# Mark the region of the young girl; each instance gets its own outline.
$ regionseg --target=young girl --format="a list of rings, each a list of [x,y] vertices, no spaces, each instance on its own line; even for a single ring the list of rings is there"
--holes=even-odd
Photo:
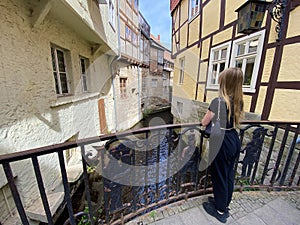
[[[221,222],[226,223],[228,216],[229,218],[228,206],[231,201],[234,185],[234,165],[237,154],[241,147],[239,136],[235,128],[239,125],[240,119],[243,114],[243,93],[242,89],[243,81],[243,71],[239,68],[228,68],[221,72],[219,78],[219,97],[212,100],[212,101],[207,112],[201,121],[203,126],[207,125],[212,121],[214,121],[219,113],[221,128],[223,132],[221,139],[220,144],[212,144],[210,139],[210,146],[213,146],[215,154],[211,154],[214,156],[211,166],[211,177],[212,181],[214,198],[209,197],[208,202],[203,202],[203,207],[207,213],[217,218]]]

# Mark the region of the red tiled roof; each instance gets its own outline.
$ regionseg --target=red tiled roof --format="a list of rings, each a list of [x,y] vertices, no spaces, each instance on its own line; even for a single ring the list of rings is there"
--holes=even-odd
[[[179,4],[180,0],[170,0],[170,10],[171,12],[175,9],[178,4]]]

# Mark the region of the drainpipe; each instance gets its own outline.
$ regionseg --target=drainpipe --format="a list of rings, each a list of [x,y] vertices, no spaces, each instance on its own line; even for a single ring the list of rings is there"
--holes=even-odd
[[[121,57],[121,49],[120,32],[120,0],[118,0],[117,3],[117,21],[118,39],[118,55],[114,57],[112,61],[110,63],[110,68],[112,76],[112,85],[113,95],[114,105],[115,123],[115,129],[117,132],[118,127],[117,112],[117,108],[116,93],[114,83],[114,78],[113,74],[114,74],[113,64],[118,61]]]
[[[139,120],[143,119],[141,117],[141,97],[140,82],[140,65],[138,65],[138,110]]]
[[[143,119],[141,117],[141,94],[140,79],[140,66],[138,63],[138,114],[139,120]],[[138,46],[138,57],[139,61],[141,61],[140,52],[140,46]],[[139,43],[142,43],[140,42],[141,40],[141,29],[139,24]]]

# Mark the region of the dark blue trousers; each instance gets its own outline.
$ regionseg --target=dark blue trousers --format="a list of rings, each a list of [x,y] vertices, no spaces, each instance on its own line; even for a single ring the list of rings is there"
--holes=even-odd
[[[234,187],[234,165],[237,155],[240,150],[241,146],[240,140],[236,131],[236,130],[225,131],[224,139],[221,146],[219,151],[216,156],[211,165],[211,176],[216,209],[222,212],[225,212],[231,201]]]

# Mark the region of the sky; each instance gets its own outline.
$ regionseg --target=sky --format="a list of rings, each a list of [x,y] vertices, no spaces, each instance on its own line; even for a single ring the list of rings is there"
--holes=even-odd
[[[160,34],[161,43],[162,42],[167,45],[170,46],[171,42],[171,23],[170,4],[170,0],[139,0],[139,9],[143,16],[146,20],[150,26],[150,32],[155,36],[156,36]]]

